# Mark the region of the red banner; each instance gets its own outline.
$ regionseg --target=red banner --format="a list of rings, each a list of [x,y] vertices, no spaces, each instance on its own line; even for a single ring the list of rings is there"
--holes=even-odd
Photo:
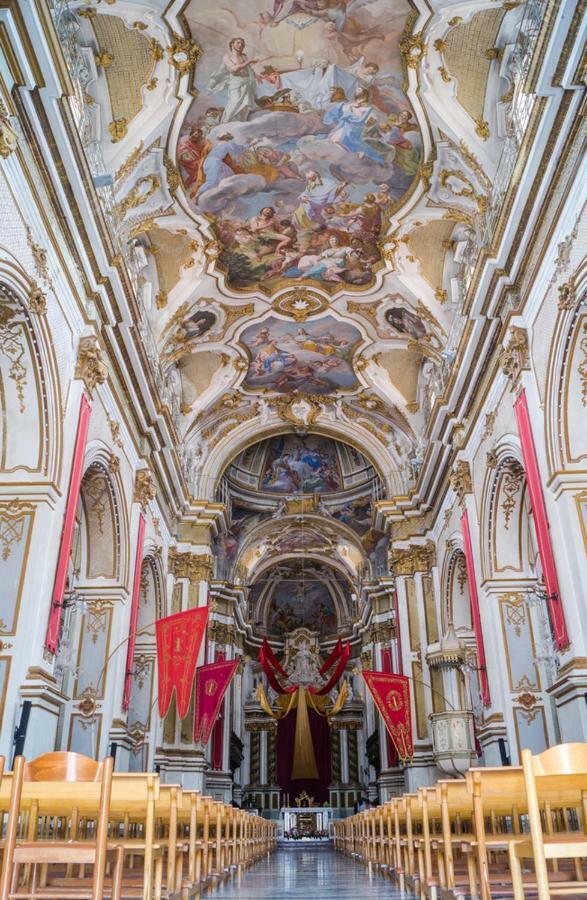
[[[50,616],[45,641],[45,647],[50,652],[56,655],[61,625],[63,603],[76,520],[76,512],[84,469],[84,462],[91,411],[90,403],[84,392],[81,399],[68,493],[52,597]]]
[[[412,731],[409,679],[402,675],[368,671],[362,671],[363,678],[384,721],[385,725],[402,761],[413,758],[414,753]]]
[[[158,703],[159,713],[162,718],[167,714],[175,688],[178,715],[181,720],[187,715],[197,662],[208,619],[209,607],[204,606],[167,617],[156,622],[157,661],[158,665]]]
[[[196,675],[196,693],[194,724],[194,742],[206,745],[219,712],[224,697],[239,664],[239,659],[215,662],[197,668]]]
[[[477,660],[478,664],[481,699],[484,706],[489,706],[491,701],[482,628],[481,617],[473,555],[471,536],[467,509],[461,515],[461,524],[463,536],[463,544],[469,590],[473,628],[475,633],[477,648]]]
[[[137,540],[133,585],[129,631],[122,706],[124,710],[128,711],[130,704],[134,658],[139,607],[141,574],[142,570],[144,539],[146,522],[144,516],[140,513]]]

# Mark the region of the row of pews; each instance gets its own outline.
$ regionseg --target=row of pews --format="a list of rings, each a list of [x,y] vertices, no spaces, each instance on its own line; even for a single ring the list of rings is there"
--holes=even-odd
[[[395,881],[401,890],[410,890],[421,898],[498,898],[538,896],[542,900],[554,894],[587,895],[587,744],[574,743],[555,746],[536,756],[524,749],[521,767],[471,768],[461,780],[439,780],[435,785],[393,799],[382,805],[337,822],[334,827],[334,848],[378,870]]]
[[[12,772],[4,772],[4,758],[0,756],[0,799],[2,864],[0,878],[0,900],[15,898],[81,898],[122,900],[128,898],[190,900],[273,851],[277,842],[274,823],[177,785],[162,784],[157,773],[114,773],[111,756],[99,762],[75,753],[49,753],[31,762],[17,756]]]

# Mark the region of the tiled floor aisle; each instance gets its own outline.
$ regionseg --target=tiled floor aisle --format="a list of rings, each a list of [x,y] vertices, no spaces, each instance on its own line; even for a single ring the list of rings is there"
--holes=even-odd
[[[389,900],[393,898],[410,897],[395,890],[390,882],[376,874],[370,879],[366,868],[333,851],[330,847],[292,847],[278,850],[268,859],[261,862],[246,872],[240,880],[236,876],[217,891],[210,895],[210,900],[279,900],[350,900]]]

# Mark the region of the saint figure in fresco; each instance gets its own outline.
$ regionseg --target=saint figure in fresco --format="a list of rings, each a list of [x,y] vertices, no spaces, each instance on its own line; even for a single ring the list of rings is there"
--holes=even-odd
[[[228,99],[221,117],[221,123],[233,121],[246,121],[250,112],[256,108],[256,90],[257,80],[253,67],[258,60],[248,58],[245,52],[245,40],[241,37],[235,37],[229,42],[228,51],[223,57],[221,68],[210,77],[209,88],[212,92],[227,90]]]
[[[324,209],[335,202],[347,185],[331,178],[324,179],[317,171],[311,170],[306,175],[306,187],[299,197],[299,205],[294,213],[293,220],[296,227],[299,231],[310,230],[316,225],[324,224],[323,213]]]
[[[367,124],[374,116],[374,110],[369,100],[369,91],[360,87],[356,92],[352,101],[337,103],[324,114],[324,123],[333,127],[328,137],[329,141],[341,145],[351,152],[355,153],[362,159],[367,157],[382,165],[386,158],[371,145],[364,140],[364,131]]]
[[[180,138],[178,146],[178,161],[183,171],[185,187],[190,190],[190,194],[195,195],[202,184],[204,179],[204,161],[212,146],[199,126],[193,125],[189,133]]]

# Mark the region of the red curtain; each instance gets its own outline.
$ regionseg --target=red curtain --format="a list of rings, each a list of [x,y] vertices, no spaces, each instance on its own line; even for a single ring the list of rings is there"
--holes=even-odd
[[[327,719],[309,708],[308,711],[314,751],[319,775],[319,779],[291,780],[291,774],[293,762],[295,728],[297,712],[292,712],[278,722],[277,746],[277,767],[278,783],[284,793],[288,793],[290,798],[290,805],[295,805],[295,798],[304,790],[320,804],[329,801],[328,787],[331,778],[330,739],[330,731]]]
[[[514,404],[521,444],[531,508],[533,513],[540,558],[542,566],[548,599],[548,609],[557,650],[563,649],[570,645],[561,598],[553,550],[550,535],[550,529],[535,445],[525,391],[523,391]]]
[[[66,507],[65,512],[53,591],[50,614],[45,641],[45,647],[50,652],[56,655],[61,625],[63,602],[75,526],[75,518],[83,474],[85,453],[87,441],[91,411],[91,406],[87,396],[83,394],[80,403],[80,407]]]

